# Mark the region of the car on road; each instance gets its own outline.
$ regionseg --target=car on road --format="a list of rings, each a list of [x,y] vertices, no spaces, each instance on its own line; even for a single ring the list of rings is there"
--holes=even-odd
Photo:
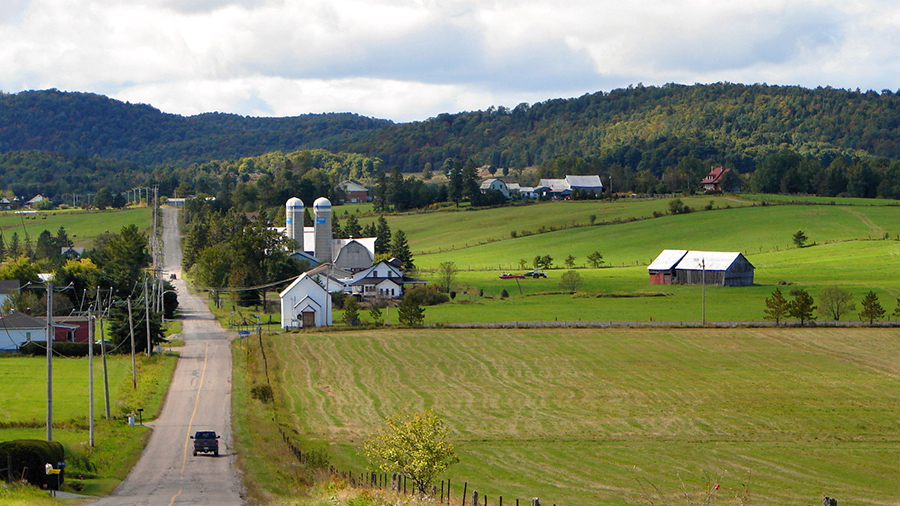
[[[192,437],[194,446],[193,451],[193,456],[197,456],[198,453],[212,453],[216,458],[219,454],[219,440],[220,436],[214,431],[206,430],[198,431]]]

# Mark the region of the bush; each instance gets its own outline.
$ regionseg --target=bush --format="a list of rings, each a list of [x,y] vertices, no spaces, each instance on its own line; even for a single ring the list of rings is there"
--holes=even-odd
[[[267,385],[255,385],[251,387],[251,396],[256,399],[260,400],[262,403],[266,403],[270,402],[274,399],[272,387],[266,384]]]
[[[0,443],[0,457],[5,465],[7,456],[11,456],[12,473],[1,473],[4,479],[10,474],[15,478],[23,477],[27,482],[37,486],[49,483],[56,484],[55,478],[48,482],[48,476],[45,470],[45,466],[48,462],[56,468],[59,462],[63,462],[65,457],[64,449],[61,443],[54,441],[32,440],[14,440]],[[60,474],[59,478],[61,484],[64,476]]]
[[[500,294],[500,298],[503,299],[510,297],[508,292],[505,288],[501,290]]]
[[[447,294],[440,291],[437,287],[431,286],[418,286],[406,292],[406,296],[411,297],[416,304],[426,306],[431,306],[449,302],[450,298]]]

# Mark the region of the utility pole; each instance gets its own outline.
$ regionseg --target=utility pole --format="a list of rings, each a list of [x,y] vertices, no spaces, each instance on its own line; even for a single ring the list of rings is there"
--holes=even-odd
[[[145,315],[146,322],[147,340],[147,353],[148,359],[151,355],[151,341],[150,318],[149,294],[148,290],[147,275],[145,275],[144,284]]]
[[[134,333],[132,313],[131,303],[130,296],[127,299],[127,304],[129,319],[130,339],[131,349],[132,369],[133,389],[136,390],[136,369],[135,350]]]
[[[93,306],[91,304],[88,309],[89,335],[88,349],[89,365],[89,444],[91,447],[95,446],[94,421],[94,375],[93,360],[94,326],[92,311]]]
[[[52,309],[53,295],[53,286],[52,281],[48,281],[47,286],[47,340],[46,344],[47,376],[47,404],[46,433],[47,441],[52,441],[53,432],[52,426],[52,344],[55,334],[52,321],[53,307]]]
[[[706,325],[705,300],[705,259],[701,258],[702,282],[702,325]]]
[[[111,418],[110,403],[108,377],[105,344],[106,343],[103,322],[103,314],[104,310],[101,302],[102,300],[99,286],[97,292],[97,304],[100,311],[99,316],[100,330],[101,356],[103,372],[104,391],[105,401],[105,416],[108,421]],[[110,288],[110,300],[112,295],[112,288]]]

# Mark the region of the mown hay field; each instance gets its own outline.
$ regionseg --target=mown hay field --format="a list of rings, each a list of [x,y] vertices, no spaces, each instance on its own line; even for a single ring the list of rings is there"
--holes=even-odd
[[[900,329],[778,329],[735,329],[397,330],[277,335],[266,340],[280,382],[279,397],[307,448],[327,448],[336,467],[362,472],[366,465],[359,453],[364,436],[378,427],[382,418],[403,409],[435,409],[450,425],[461,461],[449,473],[456,501],[464,483],[495,503],[501,495],[508,504],[538,496],[544,505],[667,504],[685,500],[685,491],[699,502],[699,495],[718,483],[713,504],[815,504],[826,494],[845,504],[896,504],[900,497],[900,471],[895,464],[900,452],[900,366],[894,358],[900,353]]]

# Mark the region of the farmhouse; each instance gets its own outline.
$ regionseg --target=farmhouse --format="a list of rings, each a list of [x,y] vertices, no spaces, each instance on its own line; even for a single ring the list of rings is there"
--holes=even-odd
[[[344,192],[346,197],[345,202],[354,203],[364,203],[369,201],[368,190],[367,188],[357,182],[348,180],[339,184],[339,188]]]
[[[382,261],[361,272],[355,274],[351,279],[347,280],[348,294],[364,299],[378,298],[383,299],[389,299],[402,297],[406,285],[417,284],[425,284],[424,281],[405,276],[399,267],[392,262]]]
[[[753,285],[754,267],[740,252],[717,252],[674,250],[664,250],[648,267],[651,284],[701,284],[725,286],[748,286]]]
[[[725,188],[721,187],[725,184],[725,177],[727,173],[731,172],[731,168],[717,167],[713,167],[706,177],[699,183],[706,193],[707,192],[736,191],[737,187]],[[732,179],[736,182],[739,181],[736,177]]]
[[[13,312],[8,315],[0,317],[0,351],[17,351],[20,346],[29,341],[41,341],[45,342],[47,337],[47,325],[46,320],[41,320],[25,314],[17,312]]]

